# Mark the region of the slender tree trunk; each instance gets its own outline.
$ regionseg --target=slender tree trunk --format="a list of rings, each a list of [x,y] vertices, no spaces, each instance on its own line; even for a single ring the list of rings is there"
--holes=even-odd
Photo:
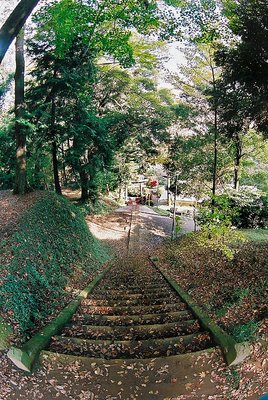
[[[37,153],[37,155],[36,160],[35,160],[33,180],[34,180],[34,188],[39,187],[37,188],[41,189],[41,184],[39,176],[40,176],[41,171],[40,158]]]
[[[64,162],[63,164],[62,172],[63,174],[64,186],[68,185],[67,184],[68,178],[67,180],[66,166]]]
[[[14,38],[18,36],[26,21],[36,5],[38,4],[39,0],[21,0],[10,15],[2,26],[0,30],[0,65],[7,51]]]
[[[197,214],[196,212],[197,202],[196,202],[193,207],[193,214],[194,228],[194,232],[198,231],[197,230]]]
[[[172,229],[172,239],[173,241],[176,237],[176,202],[177,198],[178,184],[177,177],[176,175],[175,186],[174,200],[173,205],[173,212]]]
[[[218,155],[218,120],[217,111],[215,107],[214,114],[214,148],[213,167],[212,187],[212,195],[215,196],[216,192],[217,179],[217,175]]]
[[[167,205],[169,206],[171,205],[170,194],[170,178],[168,175],[167,180]]]
[[[238,136],[235,139],[235,154],[234,173],[234,188],[238,193],[239,189],[239,185],[240,171],[240,167],[242,155],[242,144],[241,139],[238,134]]]
[[[67,184],[67,182],[68,178],[67,180],[66,165],[64,161],[62,167],[63,178],[64,186],[68,185]],[[64,160],[64,153],[65,155],[64,149],[64,145],[62,145],[61,150],[62,159]]]
[[[56,194],[57,192],[60,196],[62,194],[59,176],[58,160],[57,156],[58,150],[58,148],[55,137],[56,136],[55,131],[56,111],[56,107],[55,100],[54,96],[52,96],[51,103],[51,111],[50,130],[50,134],[52,141],[52,157],[53,169],[54,183]],[[54,76],[56,76],[56,72],[54,70]]]
[[[214,197],[216,193],[217,179],[218,157],[218,103],[216,95],[216,83],[215,70],[213,65],[211,61],[211,66],[210,64],[212,75],[212,81],[214,96],[213,108],[214,116],[213,128],[214,132],[214,151],[213,164],[212,185],[212,195],[213,197],[212,202],[212,206],[213,208],[215,204],[215,200]]]
[[[55,139],[52,143],[52,150],[53,168],[54,182],[55,188],[56,194],[57,192],[60,196],[62,194],[60,182],[59,175],[58,163],[57,154],[57,145]]]
[[[237,164],[236,162],[234,169],[234,188],[238,193],[239,189],[239,183],[240,167],[240,162]]]
[[[89,192],[88,187],[89,177],[87,173],[83,170],[82,169],[79,173],[81,186],[81,202],[84,203],[88,200],[89,196]]]
[[[25,69],[24,46],[24,29],[19,34],[16,39],[16,61],[15,84],[15,113],[16,119],[15,128],[16,150],[16,170],[14,190],[14,194],[18,194],[21,195],[25,194],[27,185],[26,180],[26,136],[25,129],[19,120],[19,119],[23,117],[24,111],[24,81]]]

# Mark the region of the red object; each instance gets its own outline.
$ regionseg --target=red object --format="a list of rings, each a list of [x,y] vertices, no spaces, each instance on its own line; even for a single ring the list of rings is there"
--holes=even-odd
[[[158,181],[155,179],[151,179],[147,182],[147,186],[148,186],[152,188],[157,187],[158,185]]]

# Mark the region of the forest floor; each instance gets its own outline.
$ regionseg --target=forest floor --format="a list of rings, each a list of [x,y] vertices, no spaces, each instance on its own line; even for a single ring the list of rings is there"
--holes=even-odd
[[[148,362],[141,360],[126,362],[116,365],[112,362],[104,361],[100,363],[92,361],[88,364],[82,359],[69,362],[56,357],[54,359],[43,357],[40,367],[31,375],[18,370],[6,357],[6,351],[0,352],[1,373],[0,378],[0,400],[21,399],[100,400],[133,399],[156,400],[195,400],[200,399],[219,400],[256,400],[263,394],[268,392],[267,369],[267,323],[263,318],[258,324],[258,332],[251,345],[251,355],[237,368],[226,368],[219,349],[189,356],[187,369],[183,371],[178,359],[174,357]],[[227,278],[225,273],[226,263],[220,262],[222,258],[208,257],[213,266],[207,263],[207,272],[202,267],[200,275],[198,271],[206,258],[202,252],[195,253],[193,246],[182,254],[177,254],[177,265],[174,259],[175,248],[167,240],[171,230],[171,220],[165,217],[161,217],[146,207],[141,207],[137,220],[133,224],[133,240],[129,250],[142,260],[149,255],[158,255],[170,274],[196,298],[200,304],[211,304],[210,314],[224,325],[229,326],[228,321],[240,323],[240,316],[243,315],[243,321],[254,320],[256,311],[261,318],[263,303],[260,308],[250,303],[249,296],[241,293],[238,305],[228,305],[224,313],[219,311],[222,303],[217,302],[220,293],[219,287],[223,286],[228,297],[228,282],[230,282],[230,290],[234,290],[234,282],[238,282],[242,275],[234,279],[234,272]],[[87,218],[89,228],[96,237],[110,244],[116,249],[119,256],[124,258],[127,254],[129,214],[129,207],[124,207],[107,216],[91,216]],[[267,245],[251,246],[248,252],[243,251],[243,287],[250,288],[259,275],[260,280],[265,276],[265,260],[267,260]],[[25,204],[15,199],[11,205],[8,197],[2,196],[1,219],[11,223],[2,223],[2,232],[12,224],[14,230],[17,217],[34,199]],[[260,265],[256,275],[251,267],[252,255],[255,261],[255,266]],[[186,220],[185,231],[191,229]],[[179,266],[183,258],[184,268]],[[167,259],[162,258],[166,252]],[[134,387],[131,393],[127,390]],[[182,247],[178,243],[176,248]],[[258,248],[256,253],[254,247]],[[222,279],[224,275],[224,286]]]

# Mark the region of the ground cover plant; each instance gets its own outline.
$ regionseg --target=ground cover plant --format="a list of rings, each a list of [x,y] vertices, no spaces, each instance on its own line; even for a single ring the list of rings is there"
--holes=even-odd
[[[81,212],[78,208],[72,205],[65,199],[52,193],[43,193],[31,207],[24,211],[13,228],[1,241],[1,268],[0,305],[4,317],[12,321],[16,328],[23,336],[27,336],[33,327],[37,330],[47,317],[63,306],[74,294],[84,287],[86,283],[109,258],[107,250],[91,235]],[[5,225],[1,230],[5,231]]]

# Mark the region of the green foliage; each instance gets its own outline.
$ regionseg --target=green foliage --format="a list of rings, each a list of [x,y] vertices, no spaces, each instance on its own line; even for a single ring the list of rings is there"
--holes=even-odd
[[[90,199],[85,203],[83,205],[79,205],[79,207],[85,215],[104,215],[109,213],[116,207],[118,207],[118,205],[115,201],[114,204],[109,204],[100,198],[94,202]]]
[[[148,33],[151,29],[155,30],[160,24],[156,3],[152,2],[147,8],[145,2],[123,0],[122,2],[112,1],[107,2],[103,0],[96,3],[94,0],[90,0],[86,2],[81,2],[78,0],[62,0],[48,5],[42,8],[35,18],[37,23],[42,23],[45,30],[49,36],[57,57],[63,60],[78,37],[82,37],[82,41],[85,48],[84,54],[95,52],[101,55],[108,55],[113,57],[119,61],[121,65],[128,66],[134,64],[133,54],[133,50],[129,42],[132,32],[130,31],[134,28],[141,33]]]
[[[200,197],[206,193],[212,174],[212,144],[210,135],[194,135],[187,137],[178,135],[170,142],[168,158],[165,164],[166,168],[172,173],[178,173],[179,183],[179,192]]]
[[[240,383],[241,377],[238,371],[233,367],[234,368],[229,368],[225,373],[225,375],[231,390],[233,389],[237,389],[239,387]]]
[[[247,239],[253,241],[259,242],[260,241],[268,241],[268,230],[266,229],[246,229],[242,231],[242,232]]]
[[[51,169],[52,161],[50,153],[48,146],[42,145],[38,146],[35,142],[29,140],[28,148],[27,169],[27,181],[29,186],[34,190],[51,190],[53,187],[53,178]]]
[[[229,201],[231,206],[236,212],[232,217],[232,221],[233,225],[239,228],[262,228],[267,226],[268,216],[268,198],[262,193],[258,191],[246,190],[242,190],[238,192],[234,192],[229,194]]]
[[[182,221],[180,216],[176,215],[175,218],[175,227],[176,235],[175,234],[176,238],[178,235],[182,230]]]
[[[222,76],[224,81],[229,83],[234,89],[244,93],[248,105],[244,113],[249,119],[254,122],[258,129],[267,135],[267,112],[265,104],[267,103],[267,87],[268,77],[267,66],[268,42],[268,14],[266,1],[248,0],[243,0],[238,2],[226,1],[226,14],[229,20],[229,24],[234,34],[238,35],[236,42],[233,46],[222,46],[217,55],[217,62],[222,68],[223,72]]]
[[[38,322],[54,312],[58,305],[66,302],[66,295],[64,289],[75,273],[81,277],[80,284],[84,286],[88,272],[96,268],[108,258],[106,251],[91,235],[79,210],[73,206],[65,199],[53,194],[45,194],[29,209],[23,214],[19,222],[18,229],[8,241],[8,243],[1,242],[4,251],[2,262],[9,253],[9,245],[12,250],[12,257],[8,269],[8,273],[0,289],[0,306],[6,312],[12,312],[14,320],[18,323],[21,333],[25,335]]]
[[[35,62],[36,67],[32,72],[33,79],[27,93],[29,116],[34,123],[35,128],[30,136],[32,143],[33,172],[30,177],[34,184],[43,187],[43,178],[48,175],[47,168],[50,150],[46,144],[57,144],[59,166],[65,168],[65,181],[79,181],[82,189],[82,202],[89,198],[95,203],[98,195],[121,184],[121,179],[119,174],[116,182],[116,166],[115,156],[129,136],[136,136],[136,141],[145,153],[155,152],[154,142],[167,136],[167,127],[170,123],[172,113],[168,104],[167,93],[157,93],[155,82],[144,70],[152,71],[156,64],[156,56],[149,51],[154,46],[141,39],[135,40],[132,30],[133,25],[139,30],[154,27],[155,7],[146,8],[138,1],[121,3],[100,1],[97,5],[92,2],[83,3],[76,1],[64,0],[41,9],[35,20],[36,24],[36,33],[29,42],[28,49]],[[140,71],[140,76],[135,78],[121,67],[96,65],[103,55],[113,56],[124,67],[133,65],[133,53],[137,59],[136,70]],[[39,162],[37,152],[42,155],[43,161]],[[50,188],[50,178],[45,184]]]
[[[15,171],[15,152],[14,148],[15,142],[13,136],[13,130],[14,128],[13,121],[11,122],[4,119],[0,127],[0,189],[9,189],[13,188],[13,182]]]
[[[259,327],[260,324],[257,322],[252,320],[245,324],[241,325],[234,325],[228,328],[228,332],[232,335],[237,342],[252,341],[257,339]]]
[[[219,318],[224,317],[229,310],[231,308],[236,304],[242,303],[244,299],[252,294],[253,294],[250,290],[249,288],[239,287],[238,288],[234,288],[234,289],[230,295],[227,302],[226,302],[219,308],[215,310],[216,316]]]
[[[197,43],[212,43],[219,39],[221,34],[225,33],[224,25],[221,12],[221,2],[214,0],[189,0],[185,1],[182,1],[177,5],[181,7],[180,13],[181,17],[181,22],[184,26],[190,40]]]
[[[182,65],[177,75],[173,74],[172,81],[176,88],[183,92],[183,97],[186,101],[181,104],[186,106],[185,112],[179,109],[176,131],[169,150],[169,159],[167,163],[168,170],[179,172],[179,180],[184,182],[181,189],[183,193],[193,195],[198,198],[204,197],[208,190],[229,182],[230,176],[230,168],[232,169],[233,159],[230,155],[230,152],[220,134],[219,113],[217,101],[218,94],[216,84],[220,71],[215,64],[214,57],[215,51],[213,43],[203,44],[187,45],[187,50],[184,52],[187,63]],[[187,105],[189,114],[187,116]]]
[[[203,206],[200,211],[198,215],[198,220],[199,224],[203,227],[209,228],[212,226],[222,226],[231,227],[232,223],[232,219],[237,215],[237,210],[231,206],[230,201],[227,195],[223,193],[223,195],[212,196],[208,202],[203,203]]]
[[[13,79],[13,74],[9,74],[8,76],[2,76],[2,74],[0,74],[0,105],[2,105],[2,103],[7,92],[10,88],[11,83]]]
[[[170,213],[169,211],[164,209],[160,207],[153,207],[149,206],[147,207],[152,208],[153,212],[154,211],[161,216],[168,217],[169,217]]]
[[[197,240],[199,245],[204,247],[208,246],[214,250],[220,250],[227,258],[232,259],[236,252],[238,243],[246,240],[242,234],[232,229],[232,220],[237,214],[237,209],[231,205],[227,195],[219,195],[217,196],[212,196],[212,204],[211,202],[203,204],[203,206],[199,211],[197,219],[201,229],[197,236]]]

